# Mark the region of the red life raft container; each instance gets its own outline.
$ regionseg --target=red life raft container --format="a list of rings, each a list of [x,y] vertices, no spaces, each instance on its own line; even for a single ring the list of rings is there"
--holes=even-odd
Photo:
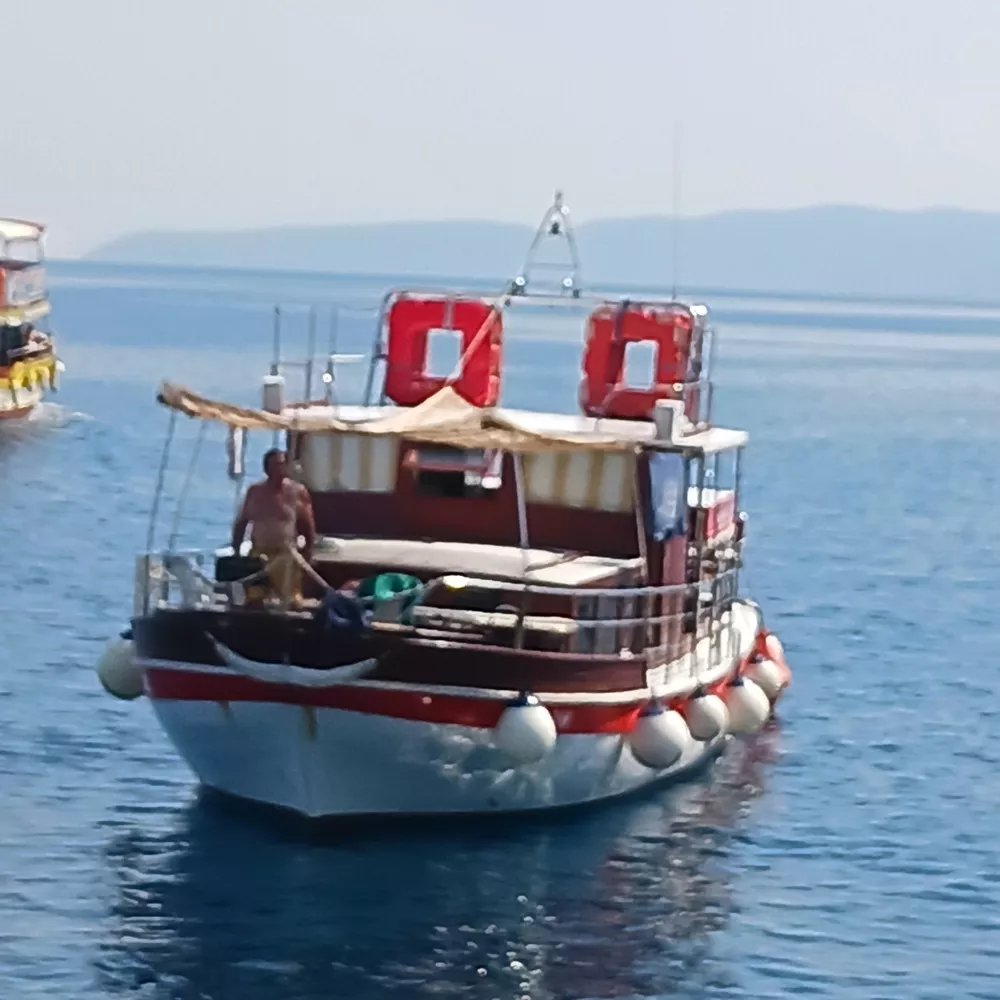
[[[388,314],[387,365],[384,388],[385,395],[399,406],[417,406],[449,383],[462,398],[478,407],[494,406],[499,398],[502,336],[502,317],[492,306],[481,300],[401,297],[393,303]],[[461,368],[455,380],[442,376],[433,376],[427,373],[429,335],[435,331],[447,331],[461,336]]]
[[[674,305],[647,305],[639,303],[603,304],[590,315],[587,326],[588,332],[583,364],[584,377],[580,389],[581,408],[589,416],[628,419],[650,419],[657,399],[679,399],[682,394],[679,388],[687,379],[694,321],[690,314]],[[653,384],[647,387],[628,387],[624,381],[627,346],[634,343],[652,343],[656,345]]]

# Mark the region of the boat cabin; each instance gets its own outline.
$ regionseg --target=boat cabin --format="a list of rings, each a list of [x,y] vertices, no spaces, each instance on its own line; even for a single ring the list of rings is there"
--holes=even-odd
[[[48,313],[47,286],[44,265],[44,227],[38,224],[19,220],[0,219],[0,321],[5,325],[19,325],[37,320]]]
[[[45,335],[36,325],[49,313],[43,246],[44,226],[19,220],[0,219],[0,368],[6,368],[48,346]]]

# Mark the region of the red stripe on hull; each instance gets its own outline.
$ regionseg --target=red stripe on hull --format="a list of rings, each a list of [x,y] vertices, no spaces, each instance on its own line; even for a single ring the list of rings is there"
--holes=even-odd
[[[259,682],[249,678],[155,668],[146,668],[147,691],[152,699],[188,701],[274,703],[335,709],[435,724],[450,724],[478,728],[494,728],[505,706],[505,701],[488,698],[471,698],[403,690],[345,686],[318,689]],[[569,734],[609,734],[630,732],[644,702],[614,705],[592,704],[550,706],[558,731]]]

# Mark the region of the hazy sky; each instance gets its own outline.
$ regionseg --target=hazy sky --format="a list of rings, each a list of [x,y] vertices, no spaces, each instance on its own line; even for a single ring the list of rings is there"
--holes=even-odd
[[[141,228],[206,228],[448,217],[535,221],[558,184],[578,219],[670,211],[672,126],[681,126],[682,212],[694,215],[734,207],[781,207],[838,201],[903,208],[941,204],[1000,210],[999,0],[332,0],[0,0],[4,78],[0,213],[48,221],[52,254],[74,254],[118,233]]]

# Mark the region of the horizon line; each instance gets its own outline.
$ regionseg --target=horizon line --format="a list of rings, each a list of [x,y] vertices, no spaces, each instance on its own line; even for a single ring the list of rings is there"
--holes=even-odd
[[[343,222],[274,222],[212,228],[166,228],[158,227],[127,230],[105,240],[72,259],[79,259],[123,239],[139,236],[164,236],[235,235],[293,230],[374,229],[412,226],[443,225],[507,227],[532,231],[538,226],[533,223],[482,217],[440,217]],[[1000,217],[1000,210],[964,208],[956,205],[938,204],[909,208],[897,208],[846,202],[818,202],[798,206],[779,208],[734,208],[697,213],[674,215],[668,212],[656,212],[620,215],[597,216],[576,222],[577,229],[598,224],[649,221],[679,222],[698,221],[737,216],[784,216],[814,212],[851,211],[893,216],[946,214],[987,217]]]

